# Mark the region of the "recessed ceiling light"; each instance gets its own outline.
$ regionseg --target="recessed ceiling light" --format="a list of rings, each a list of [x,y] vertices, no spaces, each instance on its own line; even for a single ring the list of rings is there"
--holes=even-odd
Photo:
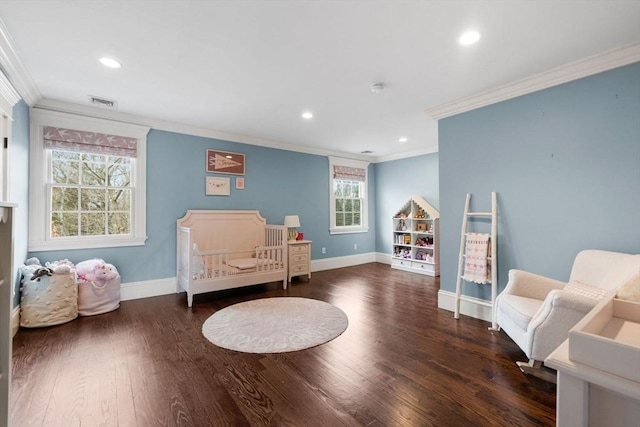
[[[479,32],[475,31],[468,31],[464,33],[458,38],[458,43],[461,45],[470,45],[475,43],[479,40],[481,36]]]
[[[99,58],[99,62],[104,65],[111,68],[119,68],[123,65],[121,63],[111,58],[105,57]]]
[[[313,114],[310,112],[303,112],[302,114],[302,118],[309,120],[309,119],[313,118]]]
[[[400,137],[398,140],[399,143],[404,143],[408,141],[408,138],[404,137]]]

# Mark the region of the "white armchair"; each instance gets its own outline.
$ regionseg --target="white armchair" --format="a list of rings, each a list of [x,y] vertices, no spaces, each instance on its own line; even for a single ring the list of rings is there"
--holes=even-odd
[[[563,282],[520,270],[510,270],[509,280],[503,292],[497,297],[496,304],[497,323],[523,351],[529,359],[529,362],[516,362],[521,370],[548,379],[553,379],[541,372],[542,361],[568,337],[569,330],[593,308],[603,296],[624,289],[627,294],[632,289],[634,294],[640,286],[640,256],[599,250],[584,250],[575,257],[568,284]]]

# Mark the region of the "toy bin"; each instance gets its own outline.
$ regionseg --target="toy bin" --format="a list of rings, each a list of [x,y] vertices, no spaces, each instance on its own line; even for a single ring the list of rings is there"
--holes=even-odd
[[[21,279],[21,307],[20,326],[30,328],[51,326],[66,323],[78,317],[77,290],[75,272],[56,273],[40,266],[24,266],[20,268]]]
[[[116,310],[120,305],[120,291],[121,279],[116,267],[98,259],[84,261],[76,265],[78,293],[78,312],[80,316],[89,316],[101,314]]]

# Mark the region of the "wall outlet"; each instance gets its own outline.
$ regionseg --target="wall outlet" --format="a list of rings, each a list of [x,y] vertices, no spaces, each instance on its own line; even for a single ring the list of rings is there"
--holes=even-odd
[[[326,254],[326,248],[324,247],[322,247],[322,254]]]
[[[354,250],[357,250],[358,249],[358,245],[356,244],[354,244]]]

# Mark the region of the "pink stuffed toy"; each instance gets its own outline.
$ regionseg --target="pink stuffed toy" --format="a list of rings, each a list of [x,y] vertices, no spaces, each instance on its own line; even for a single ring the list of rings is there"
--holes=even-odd
[[[119,276],[119,275],[116,269],[113,265],[105,263],[103,259],[94,259],[81,262],[76,265],[76,271],[79,282],[89,283],[89,282],[93,283],[98,282],[103,284],[110,280]]]

